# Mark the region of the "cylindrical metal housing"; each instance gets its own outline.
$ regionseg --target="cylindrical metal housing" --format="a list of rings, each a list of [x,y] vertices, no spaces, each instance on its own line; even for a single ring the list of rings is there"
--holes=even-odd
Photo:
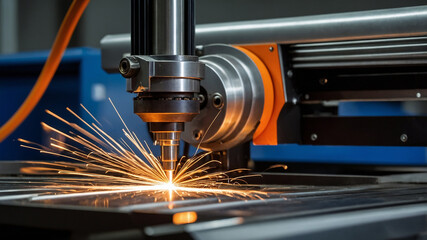
[[[200,61],[204,62],[206,66],[205,75],[206,81],[202,82],[201,86],[206,96],[204,96],[207,102],[201,109],[200,114],[194,118],[194,120],[186,123],[182,138],[187,142],[195,146],[200,145],[201,148],[208,150],[216,151],[228,149],[250,140],[261,118],[264,106],[264,88],[261,75],[256,65],[251,58],[241,51],[231,46],[218,44],[216,45],[209,45],[204,47],[204,52],[207,56],[202,56]]]
[[[155,131],[154,132],[155,145],[160,145],[161,149],[161,158],[163,169],[166,171],[171,171],[175,169],[176,164],[178,157],[178,150],[180,138],[180,132],[178,131],[159,132]]]
[[[186,122],[191,121],[193,117],[199,113],[199,101],[194,95],[200,91],[200,80],[204,75],[204,67],[203,63],[199,62],[196,56],[179,55],[177,56],[140,56],[123,58],[129,62],[133,59],[139,60],[139,65],[142,70],[138,70],[138,74],[128,80],[128,91],[140,94],[134,101],[134,112],[147,122]],[[123,59],[122,62],[127,63]]]

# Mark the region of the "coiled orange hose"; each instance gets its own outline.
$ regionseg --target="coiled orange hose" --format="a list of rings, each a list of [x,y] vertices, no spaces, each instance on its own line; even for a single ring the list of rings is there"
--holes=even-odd
[[[58,32],[48,58],[38,78],[36,83],[23,103],[15,113],[0,129],[0,142],[7,138],[28,116],[36,106],[48,87],[56,71],[77,24],[90,0],[74,0],[69,8]]]

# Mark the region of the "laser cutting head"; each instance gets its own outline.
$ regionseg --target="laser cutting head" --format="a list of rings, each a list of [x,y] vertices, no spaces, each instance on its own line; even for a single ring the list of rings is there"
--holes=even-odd
[[[121,60],[119,66],[120,73],[127,79],[127,91],[138,94],[134,99],[134,111],[141,119],[149,124],[149,128],[154,137],[154,143],[161,146],[161,159],[164,169],[168,174],[171,181],[178,157],[178,152],[181,133],[184,129],[184,123],[192,120],[199,112],[198,92],[200,91],[200,81],[204,75],[204,66],[194,54],[194,0],[158,0],[138,1],[132,1],[132,31],[131,35],[132,49],[131,56],[126,57]]]
[[[175,164],[178,158],[178,153],[180,138],[180,134],[184,129],[184,123],[192,120],[199,112],[199,101],[197,97],[200,87],[200,81],[204,74],[204,68],[203,63],[199,62],[196,56],[133,56],[122,58],[119,68],[123,76],[127,77],[127,91],[138,94],[134,101],[134,111],[141,119],[149,124],[149,129],[153,134],[155,144],[161,146],[161,160],[163,164],[164,170],[173,172],[175,168]]]

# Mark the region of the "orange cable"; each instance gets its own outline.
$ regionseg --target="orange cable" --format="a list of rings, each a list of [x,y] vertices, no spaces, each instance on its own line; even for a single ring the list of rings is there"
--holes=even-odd
[[[44,66],[33,88],[21,106],[14,114],[0,129],[0,143],[5,139],[23,122],[36,106],[48,87],[58,67],[76,26],[79,20],[90,0],[74,0],[69,8],[58,32],[50,53]]]

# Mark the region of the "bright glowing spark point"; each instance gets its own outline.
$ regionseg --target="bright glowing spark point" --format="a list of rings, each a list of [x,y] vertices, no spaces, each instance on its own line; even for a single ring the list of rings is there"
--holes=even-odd
[[[59,176],[48,180],[45,188],[60,189],[65,194],[55,195],[56,198],[73,194],[91,194],[95,192],[99,194],[124,193],[133,191],[144,192],[155,192],[155,199],[170,201],[169,208],[173,207],[174,198],[217,196],[237,197],[244,199],[261,199],[267,193],[243,188],[236,189],[236,185],[244,183],[243,177],[251,177],[259,175],[248,175],[230,178],[228,174],[242,173],[249,169],[237,169],[225,172],[207,172],[221,163],[215,159],[204,163],[200,161],[210,153],[203,153],[187,159],[181,158],[175,171],[164,171],[161,162],[151,151],[145,141],[143,145],[134,132],[130,131],[111,100],[110,101],[124,126],[123,133],[126,138],[114,139],[104,131],[96,118],[83,106],[84,110],[94,119],[95,123],[88,123],[69,108],[66,108],[71,114],[85,125],[89,131],[47,110],[47,113],[75,130],[67,132],[59,130],[45,123],[42,123],[43,128],[58,134],[61,139],[51,138],[50,146],[45,146],[22,139],[18,139],[23,143],[23,147],[38,150],[42,153],[70,159],[77,162],[30,162],[33,166],[22,168],[21,172],[29,174],[51,174]]]

